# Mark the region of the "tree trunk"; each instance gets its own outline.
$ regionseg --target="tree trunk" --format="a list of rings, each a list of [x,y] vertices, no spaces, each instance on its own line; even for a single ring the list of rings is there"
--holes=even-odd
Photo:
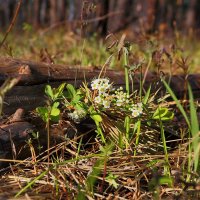
[[[194,28],[195,24],[195,12],[196,0],[190,0],[188,11],[187,10],[186,17],[185,26],[187,30],[190,30]]]
[[[56,23],[57,21],[57,1],[53,0],[50,0],[50,25],[52,25]]]
[[[33,5],[33,11],[35,11],[31,14],[33,14],[33,23],[34,27],[36,27],[37,28],[39,24],[38,20],[39,10],[39,0],[34,0]]]

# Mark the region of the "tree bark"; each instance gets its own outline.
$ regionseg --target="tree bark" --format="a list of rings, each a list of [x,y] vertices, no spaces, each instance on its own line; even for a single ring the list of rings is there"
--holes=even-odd
[[[20,77],[20,81],[18,83],[13,89],[6,94],[4,101],[3,112],[6,114],[12,114],[17,108],[22,108],[26,111],[31,111],[37,107],[45,104],[45,100],[44,91],[46,84],[52,85],[52,87],[56,87],[63,82],[74,84],[77,87],[79,87],[85,79],[89,83],[94,77],[98,77],[101,69],[97,68],[79,68],[62,65],[48,64],[42,63],[38,63],[30,61],[21,60],[10,58],[0,58],[0,83],[2,83],[9,77]],[[178,97],[182,98],[185,92],[186,92],[183,87],[185,80],[184,76],[176,75],[172,76],[170,84],[173,90]],[[125,81],[124,76],[124,72],[114,70],[110,70],[106,69],[105,77],[109,77],[111,81],[117,86],[124,86]],[[188,75],[188,80],[191,86],[194,93],[195,97],[200,97],[200,74],[193,75]],[[147,89],[151,83],[159,81],[159,77],[153,73],[148,73],[144,86]],[[134,89],[138,89],[140,85],[139,73],[134,76]]]
[[[190,0],[188,11],[187,10],[186,16],[185,27],[190,30],[191,29],[193,29],[195,25],[195,5],[197,4],[196,1],[197,0]]]

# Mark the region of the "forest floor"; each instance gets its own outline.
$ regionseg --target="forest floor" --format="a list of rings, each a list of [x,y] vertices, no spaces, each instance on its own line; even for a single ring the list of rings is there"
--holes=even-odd
[[[114,35],[110,34],[105,40],[95,35],[84,39],[72,33],[68,33],[63,30],[42,30],[35,33],[31,26],[25,25],[23,33],[10,34],[1,51],[1,56],[42,62],[48,65],[55,64],[61,64],[74,67],[90,67],[94,69],[101,69],[99,75],[88,83],[84,81],[80,87],[76,88],[71,84],[63,83],[58,87],[53,89],[49,82],[45,88],[46,104],[36,108],[27,114],[26,119],[29,123],[33,123],[41,131],[31,131],[31,137],[26,140],[23,148],[17,149],[10,138],[11,147],[14,158],[6,161],[0,148],[0,163],[11,163],[8,167],[0,169],[0,199],[137,199],[200,199],[200,144],[199,125],[200,111],[199,98],[193,97],[192,88],[188,84],[188,75],[199,73],[200,59],[200,42],[196,37],[182,36],[177,32],[174,37],[169,38],[152,35],[142,35],[135,37],[128,33]],[[170,85],[170,79],[164,79],[181,73],[184,78],[183,88],[185,93],[178,99]],[[125,79],[123,87],[114,87],[105,73],[109,69],[124,71]],[[148,72],[153,72],[158,79],[147,86],[143,87]],[[0,127],[11,124],[13,118],[4,115]],[[23,160],[18,159],[17,155],[24,151],[29,151],[30,156]],[[139,87],[135,91],[134,82],[135,74],[139,74]],[[0,33],[0,41],[4,37]],[[198,79],[196,85],[200,85]],[[200,91],[200,87],[194,92]],[[56,137],[59,136],[59,143]]]

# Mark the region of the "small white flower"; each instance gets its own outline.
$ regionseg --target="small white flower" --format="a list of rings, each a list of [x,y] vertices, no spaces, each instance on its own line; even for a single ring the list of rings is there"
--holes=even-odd
[[[108,84],[109,83],[109,79],[107,78],[102,78],[101,81],[103,84]]]
[[[138,117],[140,114],[141,113],[137,110],[133,109],[132,112],[132,116],[134,117]]]
[[[104,108],[110,108],[111,101],[107,100],[103,100],[103,104]]]
[[[109,79],[105,78],[98,78],[100,79],[96,79],[91,82],[92,91],[93,90],[98,90],[101,94],[106,92],[106,91],[111,89],[112,88],[112,84],[109,84]]]
[[[100,84],[100,80],[98,79],[96,79],[92,81],[91,84],[92,90],[94,90],[98,89],[98,88]]]
[[[105,94],[106,92],[106,88],[102,86],[98,88],[99,94]]]
[[[94,103],[101,104],[102,103],[102,99],[101,96],[96,96],[94,100],[96,102]]]
[[[122,106],[123,105],[123,101],[121,100],[117,100],[116,103],[117,106]]]

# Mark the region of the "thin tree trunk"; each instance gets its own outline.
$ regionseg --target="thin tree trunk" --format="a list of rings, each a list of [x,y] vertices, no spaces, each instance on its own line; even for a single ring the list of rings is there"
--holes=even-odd
[[[34,13],[33,11],[33,23],[34,27],[38,27],[39,24],[38,23],[39,7],[39,0],[34,0],[33,9]]]
[[[57,21],[57,12],[56,14],[57,8],[57,1],[53,0],[50,0],[50,23],[51,25],[56,23]]]
[[[188,11],[187,10],[185,25],[187,29],[189,29],[194,28],[195,22],[195,10],[196,0],[190,0]]]

